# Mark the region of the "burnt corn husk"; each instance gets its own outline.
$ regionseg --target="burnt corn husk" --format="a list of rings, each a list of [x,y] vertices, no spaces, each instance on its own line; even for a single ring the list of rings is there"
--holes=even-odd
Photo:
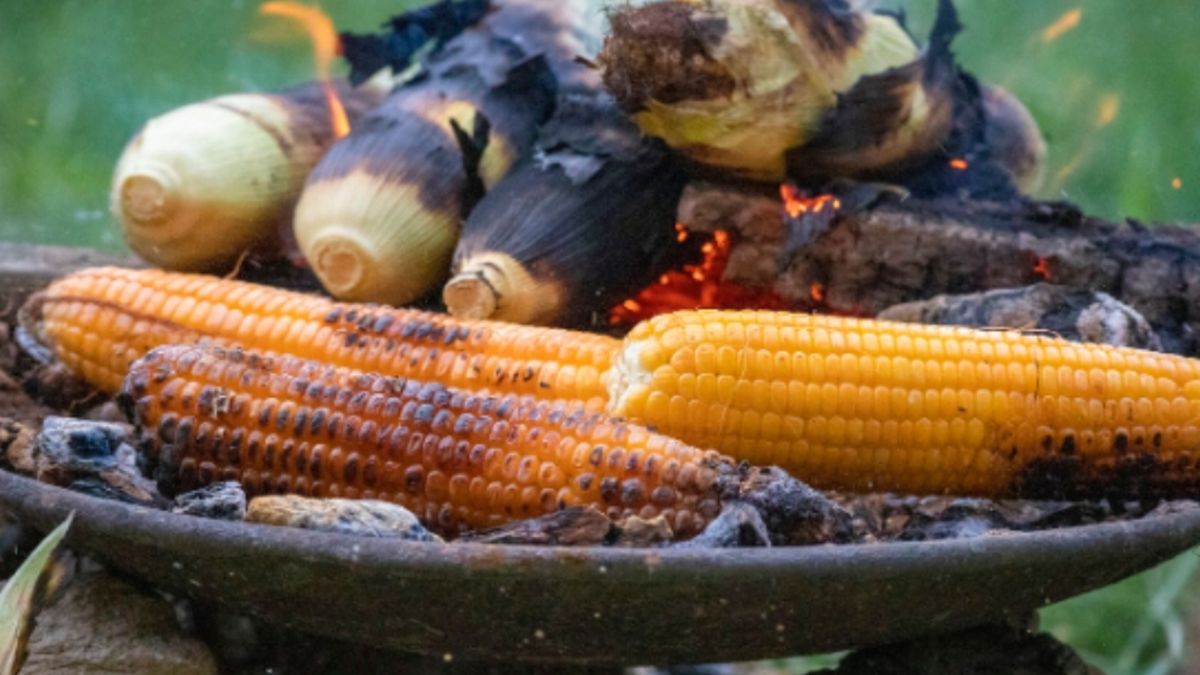
[[[328,291],[341,299],[402,304],[417,300],[446,279],[462,222],[479,198],[530,150],[539,126],[551,116],[558,90],[556,59],[589,18],[577,3],[559,3],[552,0],[511,0],[500,3],[477,25],[445,43],[424,61],[422,73],[397,90],[324,158],[311,175],[297,209],[295,231],[300,247]]]
[[[755,179],[776,181],[786,177],[819,188],[836,178],[898,183],[918,194],[1012,197],[1040,171],[1036,125],[1015,99],[996,99],[956,65],[949,44],[961,28],[952,0],[940,0],[936,21],[924,49],[917,46],[899,16],[851,8],[833,0],[704,0],[700,2],[664,1],[614,12],[611,34],[599,59],[605,69],[604,82],[646,133],[659,137],[701,165]]]
[[[691,250],[676,241],[675,212],[686,178],[680,159],[655,140],[645,138],[606,96],[580,94],[561,98],[556,116],[541,132],[537,154],[520,164],[483,199],[467,219],[455,256],[455,275],[442,291],[448,310],[456,316],[575,327],[589,326],[604,318],[609,307],[630,296],[669,269],[680,265]]]
[[[788,149],[806,146],[818,137],[840,98],[865,78],[899,68],[919,69],[920,49],[894,16],[846,9],[844,3],[827,0],[664,0],[643,6],[618,9],[611,15],[611,32],[598,59],[604,70],[604,83],[645,132],[661,138],[696,161],[753,178],[779,181],[784,175]]]
[[[246,253],[278,255],[281,231],[286,231],[295,201],[308,173],[335,139],[327,97],[322,83],[312,82],[274,94],[248,93],[227,95],[180,107],[150,120],[127,145],[115,168],[110,204],[130,248],[148,262],[171,270],[227,272]],[[353,89],[343,82],[334,85],[351,123],[384,98],[387,88],[383,78]]]

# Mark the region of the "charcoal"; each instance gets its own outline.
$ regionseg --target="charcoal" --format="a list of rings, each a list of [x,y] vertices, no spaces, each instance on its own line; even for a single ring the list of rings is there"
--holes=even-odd
[[[602,544],[607,540],[613,528],[613,522],[596,508],[589,506],[562,509],[540,517],[518,521],[495,528],[466,534],[459,541],[495,544],[581,546]]]
[[[225,520],[244,520],[247,509],[247,497],[240,484],[232,481],[218,483],[185,493],[176,496],[171,510],[174,513]]]
[[[256,497],[250,501],[245,516],[245,521],[265,524],[376,538],[396,538],[415,541],[441,541],[440,537],[428,531],[410,511],[396,504],[375,500],[318,499],[292,495]]]
[[[1043,330],[1070,340],[1155,350],[1161,350],[1162,346],[1157,335],[1140,313],[1105,293],[1061,285],[1038,283],[1029,286],[958,295],[940,295],[928,300],[905,303],[888,308],[879,314],[880,319],[948,325],[1005,327]]]
[[[719,515],[696,537],[676,544],[676,548],[722,548],[771,546],[771,539],[767,527],[757,509],[744,502],[732,502],[724,507]]]
[[[819,492],[789,475],[778,467],[750,467],[738,488],[736,499],[757,509],[769,533],[771,542],[776,545],[804,545],[848,540],[851,535],[851,517],[849,513]]]

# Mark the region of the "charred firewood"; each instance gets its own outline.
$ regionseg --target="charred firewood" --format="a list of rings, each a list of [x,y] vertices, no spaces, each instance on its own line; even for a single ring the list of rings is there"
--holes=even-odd
[[[455,275],[443,290],[443,300],[455,316],[555,325],[586,326],[604,320],[606,310],[667,271],[695,256],[696,247],[678,245],[674,211],[686,179],[680,162],[658,143],[644,138],[605,96],[582,94],[561,99],[556,116],[540,134],[537,154],[518,166],[483,199],[467,221],[454,258]]]
[[[700,163],[756,179],[778,181],[786,175],[815,186],[836,177],[897,182],[920,194],[1014,195],[1017,181],[1029,185],[1044,152],[1039,131],[1018,101],[999,90],[987,90],[956,66],[948,45],[961,27],[951,0],[942,0],[926,49],[919,48],[897,15],[855,9],[837,0],[756,0],[752,2],[663,0],[642,7],[617,9],[612,16],[612,31],[598,60],[605,68],[605,83],[646,133],[659,137]]]
[[[729,226],[720,215],[738,211],[743,217],[732,223],[740,237],[724,273],[725,280],[751,288],[767,288],[792,307],[873,317],[893,305],[937,296],[1025,286],[1044,281],[1107,293],[1140,313],[1157,333],[1165,352],[1200,354],[1200,234],[1189,228],[1165,226],[1147,227],[1133,220],[1117,223],[1086,217],[1070,205],[1051,203],[962,203],[957,200],[896,199],[884,192],[882,200],[845,202],[827,231],[786,259],[782,273],[775,264],[788,232],[777,190],[765,186],[695,183],[685,190],[678,217],[691,228],[709,231]]]
[[[580,5],[549,0],[506,0],[478,24],[440,47],[422,63],[421,72],[396,90],[321,161],[312,173],[296,210],[295,233],[299,246],[328,291],[341,298],[400,304],[418,299],[446,277],[462,221],[486,189],[495,185],[529,150],[539,126],[551,116],[557,92],[556,55],[567,45],[575,45],[589,18]]]
[[[1161,351],[1161,343],[1151,327],[1136,311],[1105,293],[1052,284],[1038,283],[1022,288],[1004,289],[961,295],[942,295],[926,300],[900,304],[887,309],[879,314],[880,319],[947,325],[1000,327],[1043,331],[1071,340]]]
[[[330,122],[330,105],[321,82],[312,82],[275,94],[242,93],[224,96],[181,107],[149,121],[128,144],[115,168],[111,202],[129,246],[151,264],[178,270],[227,271],[246,252],[278,255],[280,230],[288,224],[292,207],[308,172],[336,138]],[[383,79],[354,89],[342,83],[335,87],[351,124],[381,100],[387,91]]]

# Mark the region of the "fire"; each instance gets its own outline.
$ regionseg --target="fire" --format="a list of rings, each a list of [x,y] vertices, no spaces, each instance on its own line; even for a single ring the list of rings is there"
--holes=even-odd
[[[350,132],[350,124],[343,105],[331,83],[330,71],[332,63],[340,51],[340,41],[331,19],[317,7],[298,4],[293,2],[276,1],[263,4],[260,8],[261,14],[288,18],[300,23],[308,34],[313,45],[316,76],[323,89],[330,113],[330,123],[335,138],[342,138]]]
[[[780,188],[780,193],[787,216],[794,219],[809,213],[820,214],[827,208],[834,210],[841,209],[841,203],[838,198],[830,194],[822,194],[810,198],[806,197],[790,183],[781,183]]]
[[[684,243],[688,238],[689,234],[685,224],[676,222],[674,227],[676,234],[676,241],[679,243]]]
[[[1044,281],[1051,281],[1051,272],[1047,259],[1041,256],[1037,256],[1035,262],[1033,269],[1033,273]]]
[[[1043,44],[1048,44],[1058,39],[1063,35],[1077,27],[1081,21],[1083,13],[1081,8],[1075,8],[1067,11],[1042,31],[1041,38]]]
[[[962,158],[954,158],[949,161],[949,166],[953,169],[959,171],[964,171],[968,169],[969,165],[968,161]]]
[[[814,303],[820,304],[824,302],[826,292],[826,288],[823,283],[814,281],[810,285],[810,296]]]
[[[631,325],[643,319],[675,310],[706,308],[740,308],[781,309],[787,305],[770,290],[749,289],[722,279],[732,248],[732,239],[726,230],[718,230],[713,233],[712,238],[701,246],[702,261],[663,274],[652,284],[610,310],[608,320],[611,325]],[[676,232],[688,233],[686,226],[679,223]]]

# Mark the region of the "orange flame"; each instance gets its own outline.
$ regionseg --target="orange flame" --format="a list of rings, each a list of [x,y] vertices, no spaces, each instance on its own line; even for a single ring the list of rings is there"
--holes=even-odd
[[[732,248],[732,239],[726,230],[718,230],[713,233],[712,238],[701,246],[702,259],[698,264],[684,265],[679,269],[662,274],[654,283],[610,310],[608,320],[611,325],[631,325],[643,319],[667,312],[684,309],[713,308],[740,308],[783,309],[787,304],[770,290],[744,288],[739,285],[722,279]],[[684,224],[678,224],[676,232],[689,232]]]
[[[260,8],[260,14],[285,17],[300,23],[308,34],[313,45],[316,76],[323,89],[330,113],[330,123],[335,139],[344,137],[350,130],[350,123],[344,107],[331,83],[330,72],[332,63],[341,49],[337,32],[330,17],[315,6],[308,6],[293,2],[281,1],[274,1],[263,4]]]
[[[1045,257],[1037,256],[1033,269],[1033,273],[1044,281],[1051,281],[1051,273],[1048,261]]]
[[[826,295],[826,288],[824,284],[820,282],[815,281],[810,284],[810,296],[813,301],[818,304],[823,303]]]
[[[964,171],[968,169],[969,165],[968,161],[962,158],[954,158],[950,160],[949,165],[952,169],[959,171]]]
[[[794,219],[808,213],[818,214],[830,207],[835,210],[841,208],[841,201],[831,194],[823,194],[810,198],[805,198],[793,185],[783,182],[780,186],[780,194],[783,201],[784,210],[789,217]]]
[[[1042,31],[1041,38],[1043,44],[1048,44],[1058,39],[1063,35],[1077,27],[1081,21],[1083,13],[1081,8],[1075,8],[1067,11]]]

